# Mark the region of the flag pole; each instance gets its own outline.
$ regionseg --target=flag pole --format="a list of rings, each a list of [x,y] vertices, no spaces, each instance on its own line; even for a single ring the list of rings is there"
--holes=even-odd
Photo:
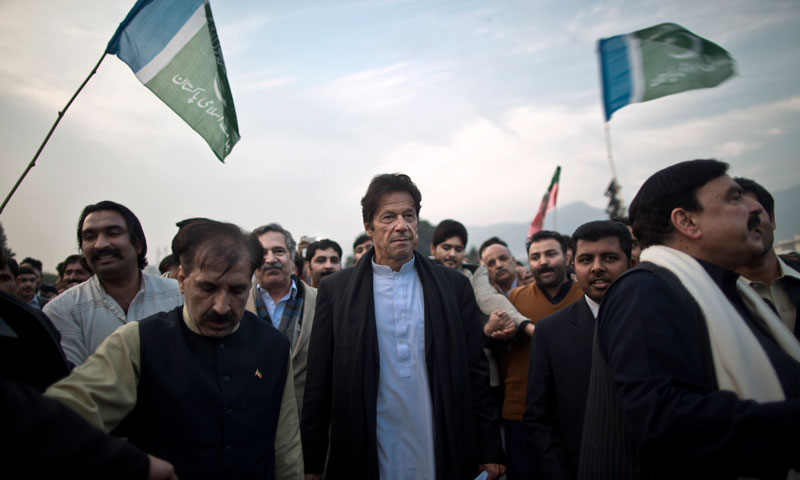
[[[77,90],[72,96],[62,110],[58,112],[57,118],[32,159],[5,199],[0,207],[0,215],[28,173],[35,165],[38,158],[49,140],[55,129],[74,100],[91,78],[96,72],[106,55],[105,50],[97,63]]]
[[[612,178],[617,181],[617,174],[613,158],[611,145],[610,130],[609,123],[606,121],[604,121],[604,126],[605,140],[607,152],[607,156],[612,174]]]

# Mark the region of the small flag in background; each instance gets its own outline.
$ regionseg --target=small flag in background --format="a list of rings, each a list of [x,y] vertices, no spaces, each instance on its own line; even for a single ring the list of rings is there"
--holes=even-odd
[[[239,138],[238,125],[221,49],[208,0],[138,0],[116,31],[107,47],[106,53],[116,55],[130,67],[140,81],[163,101],[205,139],[218,158],[223,161]]]
[[[665,23],[628,34],[599,40],[598,44],[606,121],[610,119],[613,112],[631,103],[642,102],[687,90],[717,86],[735,73],[735,62],[726,50],[676,24]]]
[[[255,374],[254,374],[257,378],[262,379],[262,375],[259,369],[256,369]]]
[[[547,191],[542,198],[539,209],[530,226],[527,236],[528,240],[536,233],[542,230],[546,213],[555,208],[559,186],[560,172],[560,166],[558,166],[555,171]]]

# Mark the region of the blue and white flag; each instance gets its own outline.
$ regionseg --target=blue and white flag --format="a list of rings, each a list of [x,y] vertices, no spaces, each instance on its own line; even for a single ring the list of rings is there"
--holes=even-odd
[[[726,50],[674,23],[665,23],[631,33],[599,40],[598,44],[606,121],[610,119],[613,112],[631,103],[642,102],[687,90],[717,86],[735,73],[735,62]]]
[[[138,0],[119,27],[107,46],[106,53],[116,55],[130,67],[140,81],[163,101],[205,139],[218,158],[223,161],[239,138],[238,124],[225,66],[210,7],[208,0]]]

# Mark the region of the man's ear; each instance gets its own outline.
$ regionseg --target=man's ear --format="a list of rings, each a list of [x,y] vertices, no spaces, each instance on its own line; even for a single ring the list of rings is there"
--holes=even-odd
[[[183,270],[182,266],[179,266],[178,270],[177,279],[181,293],[184,294],[184,284],[186,277]]]
[[[364,226],[365,232],[366,233],[368,237],[372,238],[373,230],[371,224],[368,222],[364,222]]]
[[[432,242],[430,245],[430,252],[433,256],[435,253],[435,248]]]
[[[696,222],[695,213],[682,208],[674,208],[670,215],[670,220],[677,233],[683,236],[694,240],[702,238],[702,231],[700,227]]]

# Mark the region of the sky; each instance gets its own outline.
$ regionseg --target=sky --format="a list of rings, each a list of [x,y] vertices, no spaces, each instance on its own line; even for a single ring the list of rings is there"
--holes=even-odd
[[[147,238],[151,265],[165,255],[179,219],[200,216],[229,221],[248,229],[277,221],[294,234],[333,238],[350,254],[353,239],[363,230],[359,202],[374,174],[407,172],[423,192],[421,217],[434,224],[451,217],[467,225],[530,221],[557,165],[562,167],[559,205],[580,201],[603,209],[611,171],[606,153],[596,46],[597,40],[667,22],[677,23],[728,50],[736,61],[738,74],[716,88],[690,91],[617,110],[609,124],[614,161],[626,205],[644,180],[658,169],[685,159],[714,157],[730,163],[732,175],[753,177],[773,192],[800,184],[800,2],[793,0],[478,1],[396,0],[311,1],[211,0],[212,8],[226,64],[242,138],[222,165],[202,138],[138,81],[125,63],[109,55],[65,115],[38,161],[0,217],[16,256],[42,258],[47,272],[68,255],[77,252],[76,223],[83,206],[107,199],[127,205],[141,219]],[[134,2],[114,0],[0,0],[0,135],[2,171],[0,193],[4,198],[30,160],[60,111],[101,56],[109,39]]]

